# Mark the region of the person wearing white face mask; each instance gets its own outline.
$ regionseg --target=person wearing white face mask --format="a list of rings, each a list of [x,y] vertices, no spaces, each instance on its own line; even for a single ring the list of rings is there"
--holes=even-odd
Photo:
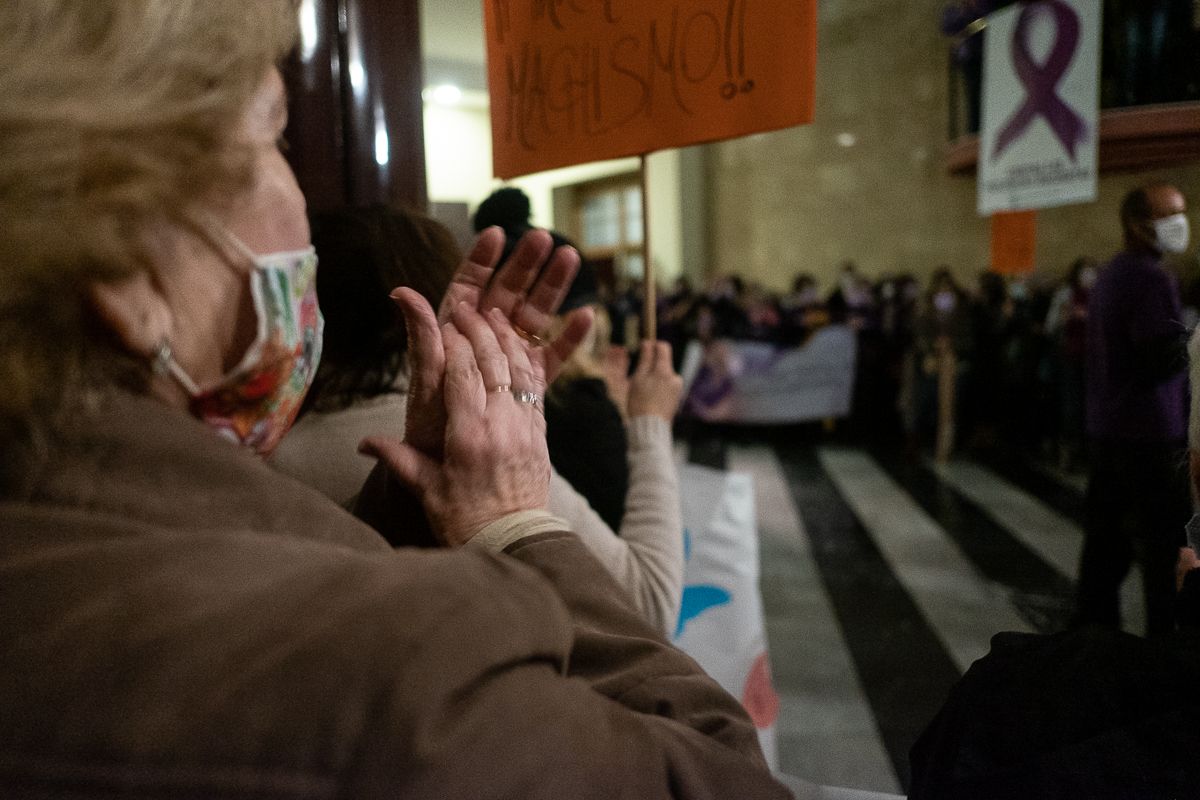
[[[1152,225],[1155,235],[1155,240],[1158,247],[1163,254],[1178,255],[1186,252],[1190,243],[1190,225],[1189,220],[1185,212],[1178,212],[1163,218],[1153,220]]]
[[[1163,255],[1183,253],[1189,245],[1185,198],[1177,188],[1163,183],[1137,188],[1128,194],[1120,210],[1126,247],[1100,273],[1089,297],[1086,344],[1087,431],[1091,444],[1091,469],[1086,506],[1085,543],[1081,558],[1075,623],[1118,627],[1120,618],[1118,590],[1134,559],[1135,539],[1140,540],[1148,635],[1161,636],[1173,628],[1174,563],[1190,508],[1187,486],[1181,467],[1185,433],[1185,331],[1177,279],[1163,268]]]

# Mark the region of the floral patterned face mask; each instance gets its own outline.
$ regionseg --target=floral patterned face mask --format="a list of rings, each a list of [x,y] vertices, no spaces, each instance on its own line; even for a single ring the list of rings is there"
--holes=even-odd
[[[199,387],[177,363],[165,343],[156,357],[155,370],[172,376],[190,396],[191,413],[226,438],[251,448],[262,457],[270,454],[294,422],[304,398],[315,376],[321,353],[324,322],[317,302],[316,285],[317,255],[312,247],[299,251],[257,255],[229,233],[230,240],[255,266],[250,276],[250,287],[257,318],[257,335],[238,366],[209,387]]]

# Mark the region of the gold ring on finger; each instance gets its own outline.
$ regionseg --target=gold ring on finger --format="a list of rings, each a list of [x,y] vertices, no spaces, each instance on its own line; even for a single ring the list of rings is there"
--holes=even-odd
[[[517,324],[513,323],[512,327],[517,334],[519,336],[527,342],[531,344],[535,347],[542,347],[545,345],[545,341],[541,337],[527,331]]]

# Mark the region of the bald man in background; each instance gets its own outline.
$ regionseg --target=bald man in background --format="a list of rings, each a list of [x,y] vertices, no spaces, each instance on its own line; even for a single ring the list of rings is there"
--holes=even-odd
[[[1120,209],[1126,247],[1101,272],[1090,296],[1087,332],[1087,423],[1091,446],[1091,471],[1086,502],[1085,541],[1080,567],[1075,623],[1120,627],[1119,588],[1135,559],[1135,542],[1139,542],[1147,609],[1147,636],[1161,636],[1173,630],[1174,567],[1191,509],[1185,466],[1186,408],[1186,338],[1177,279],[1164,268],[1164,255],[1185,253],[1190,236],[1184,196],[1174,185],[1154,184],[1131,191]]]

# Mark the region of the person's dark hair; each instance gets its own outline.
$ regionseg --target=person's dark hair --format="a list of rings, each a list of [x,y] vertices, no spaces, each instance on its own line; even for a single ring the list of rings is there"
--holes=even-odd
[[[506,187],[497,190],[480,203],[473,218],[473,228],[478,233],[491,226],[501,226],[510,237],[518,236],[530,227],[531,205],[528,197],[520,188]]]
[[[948,266],[942,265],[932,274],[927,291],[929,297],[933,296],[944,287],[961,295],[962,291],[951,270]]]
[[[981,274],[979,279],[980,297],[986,307],[993,308],[998,308],[1003,305],[1009,295],[1004,278],[996,272],[986,271]]]
[[[1152,219],[1153,215],[1150,193],[1151,186],[1142,186],[1134,189],[1127,193],[1122,203],[1120,213],[1122,224],[1126,232],[1134,230],[1137,225],[1146,223]]]
[[[452,234],[438,222],[423,214],[380,205],[318,214],[312,217],[312,238],[319,257],[317,291],[325,321],[323,354],[314,384],[307,397],[304,408],[324,412],[345,409],[358,400],[392,392],[404,364],[407,339],[401,315],[388,294],[397,286],[408,286],[423,295],[436,309],[462,256]]]
[[[595,267],[587,260],[581,262],[575,277],[568,289],[560,306],[558,313],[562,315],[584,306],[600,303],[599,285]]]
[[[1084,256],[1076,259],[1072,264],[1068,272],[1067,282],[1070,287],[1076,289],[1080,287],[1082,274],[1085,269],[1094,266],[1095,262],[1089,257]]]

